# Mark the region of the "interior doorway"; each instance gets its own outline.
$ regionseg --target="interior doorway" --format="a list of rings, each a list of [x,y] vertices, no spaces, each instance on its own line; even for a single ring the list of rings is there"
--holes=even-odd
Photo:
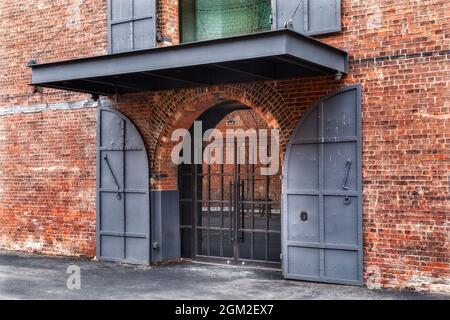
[[[235,158],[234,163],[214,164],[183,164],[179,166],[180,212],[181,252],[182,257],[199,261],[214,262],[239,265],[265,266],[280,269],[281,265],[281,219],[280,215],[281,193],[281,183],[279,170],[275,175],[266,176],[261,173],[261,163],[249,161],[251,151],[248,144],[244,147],[240,146],[234,141],[231,147],[229,141],[224,144],[224,154],[232,147]],[[224,133],[228,130],[268,129],[264,120],[253,110],[245,106],[231,102],[227,102],[212,108],[199,118],[203,125],[203,132],[213,127]],[[245,159],[245,163],[237,160],[240,155]]]

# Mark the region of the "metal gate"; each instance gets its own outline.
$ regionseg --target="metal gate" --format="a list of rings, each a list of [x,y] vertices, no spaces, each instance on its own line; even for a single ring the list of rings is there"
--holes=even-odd
[[[264,176],[260,174],[258,165],[252,164],[237,164],[237,158],[234,164],[208,165],[180,165],[180,211],[182,250],[182,256],[200,261],[245,265],[253,265],[280,268],[281,264],[280,256],[281,250],[281,223],[280,212],[281,194],[280,175]],[[234,144],[236,156],[238,153]],[[248,147],[244,152],[248,153]]]
[[[362,215],[361,140],[361,86],[350,86],[323,99],[306,114],[294,132],[286,153],[283,177],[283,272],[285,278],[333,283],[362,285]]]
[[[141,264],[148,264],[150,260],[150,218],[149,171],[147,153],[142,139],[138,131],[129,119],[119,112],[111,108],[100,106],[97,117],[97,255],[101,260]]]

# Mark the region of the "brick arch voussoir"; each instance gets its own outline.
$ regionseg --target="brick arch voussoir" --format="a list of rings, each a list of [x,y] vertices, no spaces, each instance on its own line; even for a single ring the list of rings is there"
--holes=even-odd
[[[282,129],[287,127],[289,122],[290,117],[287,113],[289,109],[283,97],[272,85],[265,83],[254,83],[250,84],[241,84],[202,88],[182,91],[175,91],[167,92],[161,95],[156,107],[166,110],[157,122],[163,125],[153,132],[153,140],[150,144],[154,146],[152,153],[152,159],[154,159],[153,170],[158,175],[167,170],[166,166],[168,162],[173,144],[170,140],[173,130],[182,128],[189,129],[197,118],[210,108],[219,103],[225,101],[235,101],[243,104],[253,109],[267,123],[270,128],[274,128]],[[281,133],[281,150],[284,150],[287,143]]]

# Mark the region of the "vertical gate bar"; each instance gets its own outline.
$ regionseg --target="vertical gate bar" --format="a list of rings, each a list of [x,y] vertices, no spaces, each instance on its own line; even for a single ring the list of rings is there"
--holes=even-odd
[[[244,200],[245,194],[245,181],[239,181],[240,198],[241,218],[241,229],[245,229],[245,217],[246,219],[245,210],[245,204]]]
[[[234,209],[232,212],[233,202],[233,192],[234,188],[233,185],[233,181],[230,180],[229,183],[229,209],[228,209],[230,221],[230,230],[229,228],[230,236],[230,245],[233,245],[234,241],[233,224],[233,213]]]
[[[220,228],[221,226],[220,235],[220,256],[224,258],[224,245],[223,236],[224,230],[223,232],[224,224],[224,214],[223,210],[224,204],[224,167],[223,162],[220,166],[220,177],[221,175],[220,182],[221,193],[220,200],[221,198],[220,207]]]
[[[224,205],[225,195],[225,191],[224,186],[225,188],[224,170],[224,166],[222,163],[220,166],[220,177],[221,175],[220,182],[220,186],[221,190],[220,194],[221,206],[220,204],[221,209],[220,216],[220,223],[222,229],[224,226]]]
[[[269,233],[267,232],[265,232],[265,261],[269,261],[268,255],[269,241]]]
[[[268,206],[270,194],[270,177],[268,176],[265,177],[266,187],[266,191],[264,204],[265,208],[266,220],[266,230],[269,230],[269,221]]]
[[[193,214],[194,218],[193,223],[193,234],[194,238],[192,239],[194,240],[193,247],[194,245],[193,257],[197,256],[198,254],[198,233],[197,229],[198,223],[198,182],[199,184],[198,177],[198,169],[196,164],[192,161],[194,159],[191,159],[192,167],[193,178],[194,182],[194,186],[193,191],[194,191],[193,198]],[[193,154],[192,152],[192,156],[193,158]]]
[[[182,183],[184,176],[183,178],[182,171],[182,165],[179,165],[177,169],[178,169],[178,176],[177,183],[179,187],[180,193],[178,204],[179,206],[179,214],[178,212],[179,217],[179,221],[180,245],[180,258],[183,258],[183,256],[182,249],[183,251],[182,245],[184,244],[183,233],[184,229],[180,226],[182,226],[183,204],[181,200],[183,197],[181,193],[182,189]]]
[[[240,167],[238,161],[238,153],[239,149],[237,147],[237,142],[233,142],[235,151],[234,156],[234,177],[235,179],[234,186],[235,184],[234,191],[235,200],[234,205],[234,213],[233,213],[235,220],[234,226],[235,240],[234,246],[235,258],[234,256],[235,263],[237,263],[240,255],[240,250],[239,245],[240,241],[239,222],[239,209],[240,211],[239,200],[240,193],[239,188],[239,177]]]
[[[241,208],[241,209],[243,213],[241,225],[242,229],[246,229],[245,223],[246,217],[246,205],[249,205],[245,202],[243,202],[242,201]],[[254,257],[254,232],[252,228],[250,239],[251,254],[251,258],[253,261]],[[245,189],[246,185],[244,181],[242,181],[241,190],[241,199],[243,199],[245,201]],[[246,177],[248,172],[248,171],[246,168]],[[243,237],[243,242],[245,241],[245,237]],[[243,234],[245,234],[244,231]]]
[[[255,166],[256,165],[252,164],[252,168],[251,185],[251,203],[252,221],[252,229],[255,229],[255,210],[254,206],[255,196]]]
[[[252,224],[252,238],[251,242],[252,250],[255,250],[254,249],[255,243],[254,239],[255,221],[255,207],[254,203],[255,199],[255,191],[254,193],[255,185],[255,164],[251,164],[251,204]],[[252,251],[252,259],[254,259],[254,255],[253,257],[254,252]]]
[[[324,171],[323,173],[324,165],[324,144],[322,141],[319,145],[319,227],[320,229],[319,240],[322,246],[325,242],[324,235]],[[324,103],[321,103],[319,110],[319,137],[322,138],[324,137]],[[325,249],[320,249],[320,277],[324,278],[325,274]]]
[[[265,260],[268,261],[268,248],[269,244],[268,239],[268,231],[270,227],[269,213],[269,209],[270,185],[270,177],[266,175],[266,195],[265,200],[264,207],[266,218],[266,223],[265,242]]]
[[[210,215],[211,207],[211,189],[212,185],[211,180],[211,165],[207,165],[207,178],[208,176],[207,183],[208,183],[207,194],[208,199],[207,200],[207,230],[206,228],[207,236],[207,252],[208,256],[211,256],[211,241],[210,243],[211,223],[210,219],[211,213]],[[202,205],[202,210],[203,208],[203,203]]]
[[[241,225],[241,229],[245,229],[245,217],[246,219],[245,212],[245,198],[244,200],[245,194],[245,181],[242,181],[242,183],[239,179],[239,190],[240,194],[239,201],[240,199]]]

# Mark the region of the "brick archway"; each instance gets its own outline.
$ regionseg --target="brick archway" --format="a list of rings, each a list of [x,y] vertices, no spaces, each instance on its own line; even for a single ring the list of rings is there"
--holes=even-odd
[[[281,150],[285,150],[288,137],[285,128],[289,128],[289,110],[282,96],[273,86],[265,83],[231,85],[201,88],[194,90],[163,93],[159,98],[157,107],[166,110],[156,122],[162,125],[154,129],[153,140],[151,144],[154,148],[152,154],[153,163],[152,168],[153,173],[152,188],[162,190],[173,190],[177,188],[177,167],[173,165],[170,158],[172,149],[176,143],[171,141],[171,135],[174,129],[189,129],[195,121],[208,109],[224,101],[233,101],[241,103],[251,108],[267,123],[269,127],[281,129],[280,137],[281,141]]]

